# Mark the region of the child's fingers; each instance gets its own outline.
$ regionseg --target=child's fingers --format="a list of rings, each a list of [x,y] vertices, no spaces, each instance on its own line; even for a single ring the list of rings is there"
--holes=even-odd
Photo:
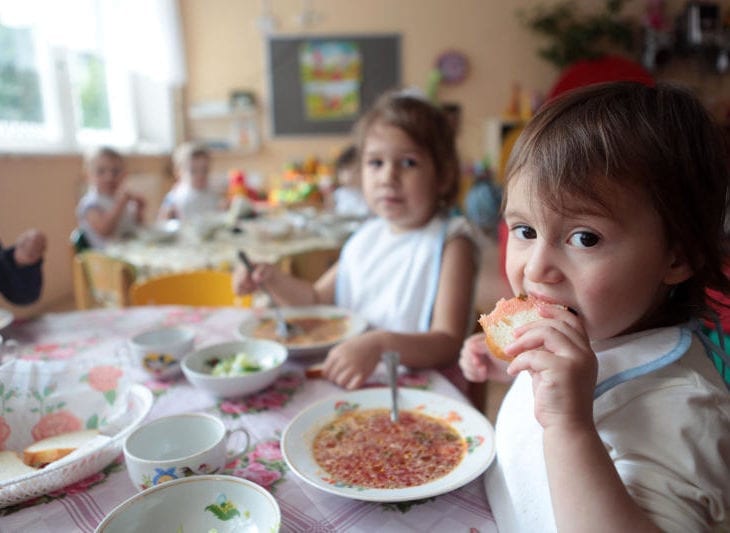
[[[515,357],[523,351],[543,346],[550,351],[568,357],[571,353],[578,356],[582,353],[591,351],[589,340],[582,329],[576,329],[569,324],[560,320],[553,320],[547,319],[534,322],[516,329],[515,334],[516,340],[504,349],[506,356]]]

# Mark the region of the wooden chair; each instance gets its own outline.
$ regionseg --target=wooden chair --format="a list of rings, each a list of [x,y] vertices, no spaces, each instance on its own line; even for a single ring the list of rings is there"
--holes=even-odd
[[[323,249],[310,251],[289,255],[283,258],[280,263],[282,270],[289,273],[298,278],[313,282],[315,281],[334,264],[337,262],[340,252],[339,248]]]
[[[77,309],[88,309],[102,307],[127,307],[130,302],[129,294],[130,288],[135,279],[135,270],[134,266],[124,261],[116,259],[98,251],[88,250],[73,255],[72,264],[74,291],[74,298]]]
[[[198,270],[193,271],[163,275],[146,279],[133,284],[130,291],[131,305],[180,305],[222,307],[232,306],[239,307],[251,307],[251,296],[239,297],[234,294],[232,286],[232,276],[231,272],[212,270]]]

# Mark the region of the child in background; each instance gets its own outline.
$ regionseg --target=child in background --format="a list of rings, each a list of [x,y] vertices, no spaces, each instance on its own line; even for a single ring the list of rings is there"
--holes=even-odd
[[[233,276],[236,293],[250,293],[263,282],[279,303],[289,305],[333,304],[350,309],[367,319],[372,329],[333,348],[328,354],[323,367],[323,375],[344,388],[359,388],[372,373],[385,350],[399,351],[403,365],[416,368],[441,367],[457,362],[461,343],[471,326],[472,296],[479,256],[477,244],[478,232],[463,218],[448,218],[446,214],[457,193],[459,170],[453,136],[443,134],[449,127],[442,112],[421,98],[396,93],[384,95],[359,121],[356,130],[358,164],[366,200],[375,217],[364,223],[344,245],[338,262],[313,284],[287,275],[267,264],[256,264],[252,273],[239,264]]]
[[[709,287],[728,295],[730,282],[723,272],[722,233],[728,187],[727,152],[718,129],[694,96],[675,88],[625,82],[596,85],[570,92],[550,103],[527,125],[511,154],[506,173],[504,216],[509,229],[506,268],[512,291],[565,307],[541,306],[541,319],[516,329],[515,340],[505,352],[513,361],[502,364],[487,351],[482,333],[468,338],[459,361],[467,378],[474,381],[515,379],[502,404],[496,424],[497,459],[485,475],[487,494],[500,531],[726,531],[730,524],[730,395],[710,356],[721,351],[701,333],[700,321],[708,312],[704,290]]]
[[[368,216],[370,211],[362,191],[362,187],[357,164],[357,150],[355,146],[351,145],[342,151],[335,162],[335,173],[337,186],[332,194],[333,204],[333,211],[338,215],[364,218]]]
[[[163,220],[171,219],[189,220],[210,213],[214,213],[222,208],[222,199],[213,191],[209,189],[210,153],[206,147],[192,143],[184,143],[177,148],[173,155],[173,161],[174,173],[177,180],[175,185],[165,196],[160,207],[158,218]]]
[[[43,282],[42,271],[42,264],[47,244],[47,239],[44,233],[36,229],[28,229],[20,234],[13,246],[4,249],[0,242],[0,292],[9,302],[20,305],[30,304],[38,300],[40,296]]]
[[[143,220],[145,201],[143,197],[127,189],[123,184],[126,173],[123,159],[120,153],[109,147],[100,147],[88,153],[85,158],[84,168],[88,185],[88,190],[78,203],[76,211],[78,225],[91,246],[95,248],[103,248],[108,240],[121,237],[133,233],[135,229]]]

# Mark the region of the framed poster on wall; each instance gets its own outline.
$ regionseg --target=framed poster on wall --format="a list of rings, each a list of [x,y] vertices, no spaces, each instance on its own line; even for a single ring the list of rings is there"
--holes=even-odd
[[[400,86],[400,36],[395,34],[375,35],[270,36],[267,47],[272,129],[273,136],[290,135],[305,135],[349,133],[359,115],[373,103],[383,92]]]

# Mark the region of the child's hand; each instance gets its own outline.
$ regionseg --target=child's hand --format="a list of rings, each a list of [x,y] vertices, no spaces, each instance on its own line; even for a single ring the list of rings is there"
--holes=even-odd
[[[466,379],[472,382],[482,382],[487,380],[488,376],[488,370],[487,366],[488,356],[488,351],[485,342],[485,334],[478,333],[471,336],[464,341],[460,354],[459,365]]]
[[[45,252],[47,243],[45,235],[37,229],[31,229],[23,232],[18,238],[15,245],[14,256],[15,263],[19,266],[24,266],[31,265],[42,259]]]
[[[259,285],[273,279],[276,269],[273,265],[265,263],[253,263],[254,268],[251,273],[244,265],[239,263],[235,267],[233,275],[233,289],[236,295],[242,295],[249,294],[258,289]]]
[[[380,360],[383,347],[379,339],[379,331],[371,331],[347,340],[331,349],[327,356],[322,369],[323,376],[344,388],[352,390],[360,387],[372,374]]]
[[[532,375],[536,418],[543,427],[558,426],[569,428],[593,426],[593,396],[597,375],[597,359],[590,345],[587,335],[580,319],[569,311],[545,305],[539,312],[544,319],[530,323],[515,330],[516,341],[504,349],[507,356],[516,356],[507,369],[510,374],[515,375],[525,369]]]

